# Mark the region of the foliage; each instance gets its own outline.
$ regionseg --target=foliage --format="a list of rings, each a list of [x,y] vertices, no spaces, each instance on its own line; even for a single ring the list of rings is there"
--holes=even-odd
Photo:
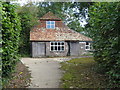
[[[49,2],[51,3],[47,2],[41,2],[37,4],[38,6],[38,11],[39,9],[38,13],[38,17],[41,17],[50,11],[56,15],[57,16],[63,19],[64,16],[62,14],[63,9],[62,11],[64,3],[60,2],[59,3],[57,2]],[[61,17],[61,15],[62,15],[62,16]]]
[[[3,2],[2,5],[3,5],[2,12],[2,41],[3,39],[2,44],[2,51],[3,49],[2,56],[2,73],[3,83],[5,79],[3,79],[9,77],[12,71],[13,71],[17,61],[19,60],[18,50],[19,46],[20,33],[21,29],[21,24],[19,20],[19,18],[15,11],[15,6],[10,4],[9,2]]]
[[[92,37],[94,41],[93,47],[95,50],[94,55],[95,59],[99,64],[100,68],[102,68],[103,72],[104,72],[109,76],[111,87],[120,87],[120,49],[118,41],[119,37],[118,31],[120,30],[119,24],[120,22],[120,2],[116,3],[115,2],[113,3],[96,3],[92,6],[90,7],[89,12],[90,18],[89,22],[88,29],[86,29],[90,37]]]
[[[37,6],[36,6],[31,3],[29,3],[24,6],[18,6],[17,11],[17,12],[19,16],[20,17],[22,30],[20,36],[20,44],[19,51],[21,55],[29,55],[30,53],[30,32],[31,28],[37,24],[37,19],[38,21],[37,14],[38,10],[37,12]]]
[[[2,48],[2,31],[1,33],[2,25],[1,27],[2,22],[0,21],[0,78],[2,76],[2,51],[3,53]],[[0,11],[3,11],[2,10],[2,2],[0,0]],[[2,87],[2,80],[0,79],[0,90]],[[0,20],[3,20],[2,19],[2,13],[0,12]]]
[[[78,58],[70,60],[71,61],[63,62],[60,64],[62,65],[61,69],[62,69],[66,72],[63,75],[62,80],[61,78],[62,82],[60,83],[62,83],[61,87],[64,88],[106,88],[107,86],[107,79],[101,74],[96,73],[94,70],[95,69],[97,64],[95,62],[93,59],[93,57],[89,57],[91,58]]]

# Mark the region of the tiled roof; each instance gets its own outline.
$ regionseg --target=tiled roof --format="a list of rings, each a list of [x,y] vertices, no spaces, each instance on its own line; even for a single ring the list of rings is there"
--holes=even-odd
[[[77,41],[75,40],[82,41],[92,41],[92,39],[81,34],[75,31],[68,28],[60,28],[56,27],[56,29],[51,29],[41,28],[37,28],[37,27],[33,29],[34,30],[30,32],[30,40],[33,41]]]
[[[41,18],[40,19],[40,24],[32,29],[30,33],[30,41],[77,41],[75,40],[82,41],[92,41],[92,39],[81,34],[71,29],[63,23],[60,19],[55,16],[54,15],[53,13],[49,12],[46,14]],[[56,22],[55,27],[56,25],[55,29],[46,29],[46,26],[45,25],[47,20],[51,20],[49,19],[57,21]],[[46,20],[43,20],[44,19]],[[59,20],[61,21],[58,21]]]
[[[43,20],[62,20],[56,16],[51,12],[48,12],[48,13],[44,15],[44,16],[39,19]]]

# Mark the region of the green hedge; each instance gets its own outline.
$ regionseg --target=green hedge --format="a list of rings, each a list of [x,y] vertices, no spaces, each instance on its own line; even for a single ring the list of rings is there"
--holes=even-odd
[[[120,87],[120,46],[118,42],[119,38],[120,22],[120,2],[113,3],[109,3],[105,2],[107,3],[96,3],[92,6],[90,7],[89,12],[90,19],[89,22],[89,28],[87,30],[88,34],[89,32],[90,37],[92,37],[94,41],[94,45],[93,46],[95,50],[94,55],[95,59],[99,64],[99,65],[101,69],[103,73],[104,72],[109,76],[110,82],[111,87]]]
[[[2,31],[1,33],[2,25],[1,27],[2,22],[0,21],[0,78],[2,76]],[[3,11],[2,10],[2,2],[0,0],[0,11]],[[2,89],[2,80],[0,79],[0,89]],[[0,20],[3,20],[2,19],[1,13],[2,15],[2,13],[0,12]]]
[[[15,6],[10,4],[9,2],[3,2],[2,5],[3,6],[2,11],[2,51],[3,49],[2,56],[2,77],[3,79],[9,77],[12,71],[13,71],[17,61],[19,60],[18,49],[20,40],[19,42],[19,40],[21,28],[21,24],[20,23],[19,18],[15,11]]]

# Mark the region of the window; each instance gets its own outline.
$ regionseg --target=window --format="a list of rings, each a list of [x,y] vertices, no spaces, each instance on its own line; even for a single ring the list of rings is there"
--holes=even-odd
[[[46,21],[46,28],[49,29],[55,29],[55,21]]]
[[[50,42],[50,51],[64,51],[65,47],[64,42]]]
[[[88,42],[86,42],[85,46],[85,50],[90,50],[90,43]]]

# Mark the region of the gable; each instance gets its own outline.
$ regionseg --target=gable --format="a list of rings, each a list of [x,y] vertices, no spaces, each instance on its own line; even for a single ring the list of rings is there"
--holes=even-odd
[[[44,15],[44,16],[39,19],[42,20],[57,20],[55,21],[60,20],[62,20],[56,16],[51,12],[48,12],[48,13]]]

